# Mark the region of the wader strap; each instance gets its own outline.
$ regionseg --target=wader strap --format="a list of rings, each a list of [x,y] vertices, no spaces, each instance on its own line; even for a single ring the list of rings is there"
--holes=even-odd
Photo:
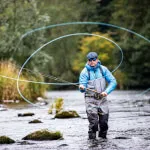
[[[102,67],[100,65],[99,69],[100,68],[103,78],[104,76],[104,75]]]
[[[88,74],[88,75],[90,81],[90,72],[87,68]]]

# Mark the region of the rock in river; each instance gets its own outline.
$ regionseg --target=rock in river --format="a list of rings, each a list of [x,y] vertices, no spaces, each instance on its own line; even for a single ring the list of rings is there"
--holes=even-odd
[[[36,131],[30,134],[29,134],[22,139],[25,140],[35,140],[39,141],[48,140],[57,140],[62,138],[62,134],[58,131],[54,132],[46,130],[48,129],[44,129],[42,130]]]
[[[75,118],[80,117],[76,111],[71,110],[69,111],[62,111],[58,112],[55,116],[55,118]]]
[[[19,117],[21,117],[32,116],[36,114],[32,113],[28,112],[30,113],[22,113],[24,114],[19,113],[18,116]]]
[[[12,139],[6,136],[0,136],[0,144],[11,144],[16,142]]]

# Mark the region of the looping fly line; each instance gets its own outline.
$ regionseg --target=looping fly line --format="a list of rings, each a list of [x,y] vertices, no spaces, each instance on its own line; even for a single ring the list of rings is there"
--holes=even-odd
[[[90,36],[88,35],[95,36],[106,39],[107,40],[110,42],[111,42],[117,47],[118,47],[121,53],[121,59],[119,64],[112,72],[116,71],[120,66],[123,60],[123,54],[122,50],[119,46],[118,44],[117,44],[113,41],[103,36],[95,34],[85,33],[73,33],[75,34],[70,34],[62,36],[61,36],[50,41],[46,43],[39,48],[30,55],[30,57],[28,57],[22,66],[18,74],[17,81],[17,89],[21,97],[27,102],[33,105],[36,105],[34,104],[22,95],[22,94],[19,88],[19,81],[21,73],[24,67],[33,56],[42,49],[49,44],[50,44],[60,39],[62,39],[68,37],[80,35],[85,35]],[[75,84],[73,83],[67,82],[69,83],[73,85]]]
[[[81,24],[88,25],[98,25],[110,27],[120,29],[131,33],[141,38],[150,43],[150,40],[143,36],[133,31],[126,28],[121,27],[116,25],[100,22],[69,22],[67,23],[55,24],[39,28],[34,29],[28,32],[27,32],[21,36],[20,40],[17,45],[16,48],[17,49],[21,41],[27,36],[32,34],[33,33],[38,31],[52,28],[57,27],[72,25],[83,25]],[[22,70],[21,69],[17,79],[15,78],[7,77],[9,76],[0,75],[1,77],[10,79],[15,80],[17,80],[17,88],[19,88],[18,82],[20,81],[25,82],[39,83],[42,84],[48,84],[65,85],[71,85],[69,84],[75,85],[75,83],[71,83],[66,81],[68,83],[55,83],[39,82],[35,81],[23,80],[19,80],[19,76],[20,76]],[[119,62],[121,63],[116,67],[117,68],[113,70],[113,72],[117,70],[120,65],[121,65],[122,61]],[[144,94],[150,90],[150,88],[148,89],[141,93],[145,93]],[[35,106],[36,105],[27,100],[27,102]],[[122,56],[122,60],[123,60],[123,54],[121,49]],[[26,65],[22,65],[22,68],[25,66]],[[57,38],[55,39],[53,40],[55,40],[59,39]],[[19,94],[21,93],[18,90]],[[43,46],[45,45],[46,47],[45,43]],[[51,43],[53,42],[52,40]],[[59,38],[60,40],[60,37]]]

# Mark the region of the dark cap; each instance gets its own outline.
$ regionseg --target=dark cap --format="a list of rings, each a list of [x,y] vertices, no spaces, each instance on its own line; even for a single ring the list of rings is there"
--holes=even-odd
[[[98,56],[96,52],[89,52],[87,55],[88,60],[89,59],[93,58],[97,58]]]

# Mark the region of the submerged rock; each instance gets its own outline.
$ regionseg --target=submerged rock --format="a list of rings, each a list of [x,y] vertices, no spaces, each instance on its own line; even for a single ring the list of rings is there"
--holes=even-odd
[[[43,122],[37,119],[35,119],[29,122],[30,123],[43,123]]]
[[[55,115],[55,118],[75,118],[80,117],[77,113],[76,111],[61,111]]]
[[[45,129],[43,130],[36,131],[30,134],[29,134],[22,139],[25,140],[35,140],[39,141],[48,140],[57,140],[62,138],[62,134],[58,131],[54,132],[49,131]]]
[[[6,136],[0,136],[0,144],[11,144],[16,142],[12,139]]]
[[[130,139],[132,138],[121,136],[117,136],[119,137],[115,137],[114,139]]]
[[[32,145],[36,143],[32,143],[27,141],[20,141],[16,143],[19,145]]]
[[[21,117],[32,116],[36,114],[32,113],[28,112],[30,113],[22,113],[24,114],[19,113],[18,116],[19,117]]]

